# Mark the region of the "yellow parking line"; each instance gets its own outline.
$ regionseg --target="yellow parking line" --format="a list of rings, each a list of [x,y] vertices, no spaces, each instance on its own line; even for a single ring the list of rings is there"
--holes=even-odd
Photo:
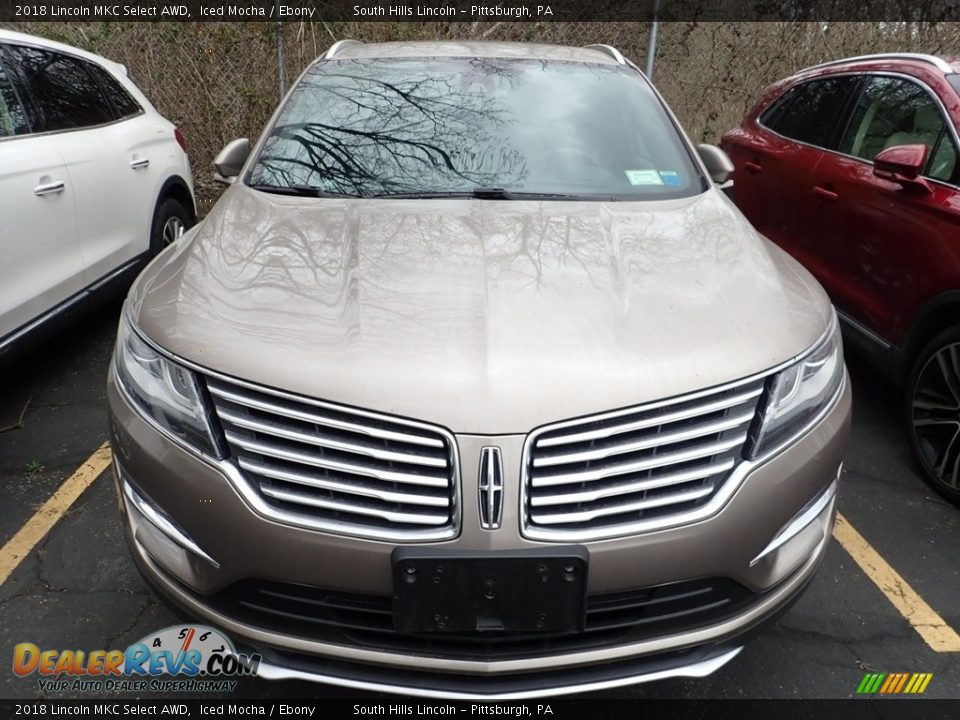
[[[29,520],[0,550],[0,586],[4,583],[12,573],[69,509],[78,498],[92,483],[111,462],[111,451],[108,443],[104,443],[81,465],[33,515]]]
[[[838,513],[833,535],[847,552],[933,651],[939,652],[960,652],[960,635],[943,620],[902,577],[879,554],[847,520],[844,516]]]

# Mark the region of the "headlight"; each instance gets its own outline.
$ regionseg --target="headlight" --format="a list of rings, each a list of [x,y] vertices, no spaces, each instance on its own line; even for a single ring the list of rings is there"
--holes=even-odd
[[[116,370],[120,382],[141,412],[186,443],[216,457],[220,455],[203,402],[198,381],[193,373],[162,356],[145,342],[132,327],[125,316],[120,323],[115,353]]]
[[[752,445],[751,458],[760,456],[800,433],[834,397],[843,380],[844,368],[841,338],[838,324],[835,315],[829,330],[821,341],[799,360],[776,375],[772,382],[757,434]]]

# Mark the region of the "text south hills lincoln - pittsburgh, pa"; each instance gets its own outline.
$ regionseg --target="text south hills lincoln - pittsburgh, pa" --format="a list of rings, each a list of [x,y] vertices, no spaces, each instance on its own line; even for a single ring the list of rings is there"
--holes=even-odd
[[[476,4],[461,8],[451,5],[424,2],[409,4],[359,4],[353,5],[352,12],[354,17],[425,18],[450,17],[463,17],[471,19],[482,18],[510,18],[517,19],[553,16],[553,11],[549,5],[536,5],[520,4],[512,6],[505,3],[491,2],[487,4]]]

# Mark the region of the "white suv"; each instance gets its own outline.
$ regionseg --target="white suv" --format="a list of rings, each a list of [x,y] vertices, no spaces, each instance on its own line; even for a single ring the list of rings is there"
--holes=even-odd
[[[0,29],[0,359],[41,336],[41,329],[49,330],[111,289],[123,289],[136,275],[146,261],[196,221],[193,185],[184,140],[177,128],[157,112],[119,64],[69,46]]]

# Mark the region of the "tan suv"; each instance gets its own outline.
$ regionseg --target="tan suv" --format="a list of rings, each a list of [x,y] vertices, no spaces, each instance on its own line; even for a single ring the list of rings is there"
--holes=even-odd
[[[712,146],[693,147],[652,85],[614,48],[488,43],[363,44],[341,41],[303,73],[256,144],[234,140],[214,163],[229,189],[206,219],[158,257],[138,279],[126,303],[108,384],[115,469],[135,561],[156,588],[190,614],[263,653],[259,674],[436,697],[533,697],[712,672],[738,654],[745,635],[782,611],[810,581],[827,548],[851,407],[835,313],[817,282],[791,258],[758,235],[718,188],[732,172],[727,156]]]

